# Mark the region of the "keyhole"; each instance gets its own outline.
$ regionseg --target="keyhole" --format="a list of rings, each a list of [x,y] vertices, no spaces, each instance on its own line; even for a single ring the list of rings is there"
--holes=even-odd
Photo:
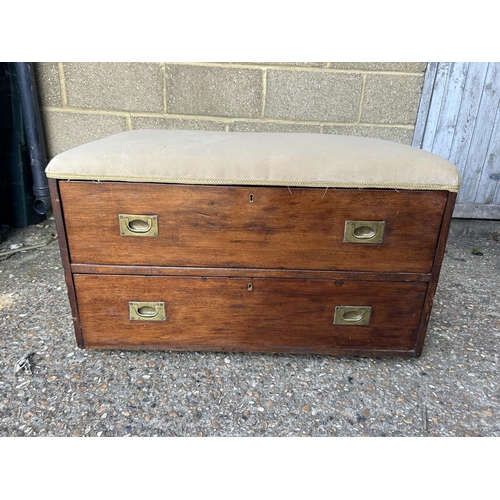
[[[252,203],[253,203],[254,199],[254,195],[252,194],[250,194],[249,197],[249,202]]]
[[[252,291],[253,287],[252,283],[249,283],[247,286],[247,290],[250,291]]]

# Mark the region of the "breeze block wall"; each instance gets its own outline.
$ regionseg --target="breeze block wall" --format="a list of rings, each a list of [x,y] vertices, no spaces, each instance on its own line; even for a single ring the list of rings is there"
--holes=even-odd
[[[135,129],[190,129],[232,131],[324,133],[376,137],[411,145],[426,66],[426,62],[312,63],[74,63],[42,62],[35,65],[40,104],[49,158],[70,148],[123,131]]]

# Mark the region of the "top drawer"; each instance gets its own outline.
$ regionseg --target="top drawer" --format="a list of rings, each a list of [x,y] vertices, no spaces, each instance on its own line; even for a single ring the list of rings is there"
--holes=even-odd
[[[448,193],[444,191],[406,191],[367,189],[333,189],[270,187],[244,187],[103,182],[60,181],[60,191],[71,261],[75,263],[95,264],[282,269],[331,270],[389,272],[430,272],[432,265]],[[353,242],[344,242],[347,221],[370,221],[357,231],[360,237]],[[382,222],[383,237],[370,240],[371,221]],[[125,236],[121,235],[119,215],[125,215]],[[154,215],[158,226],[149,230]],[[147,216],[144,222],[136,216]]]

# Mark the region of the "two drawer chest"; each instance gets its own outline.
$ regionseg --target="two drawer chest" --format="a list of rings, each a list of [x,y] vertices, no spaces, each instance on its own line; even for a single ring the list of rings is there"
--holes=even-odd
[[[445,159],[412,147],[383,140],[332,135],[148,130],[127,131],[56,155],[47,168],[60,246],[78,346],[86,348],[237,351],[416,356],[421,354],[460,178],[457,169]]]

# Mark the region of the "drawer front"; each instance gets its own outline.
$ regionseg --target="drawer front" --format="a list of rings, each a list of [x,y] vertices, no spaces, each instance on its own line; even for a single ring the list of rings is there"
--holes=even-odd
[[[86,348],[172,349],[275,352],[302,352],[319,353],[338,352],[413,351],[415,345],[427,284],[422,283],[356,282],[335,283],[329,280],[163,277],[92,275],[74,275],[82,332]]]
[[[186,267],[218,267],[396,272],[430,272],[433,261],[448,192],[375,190],[206,186],[192,186],[128,183],[59,182],[71,260],[76,263]]]

